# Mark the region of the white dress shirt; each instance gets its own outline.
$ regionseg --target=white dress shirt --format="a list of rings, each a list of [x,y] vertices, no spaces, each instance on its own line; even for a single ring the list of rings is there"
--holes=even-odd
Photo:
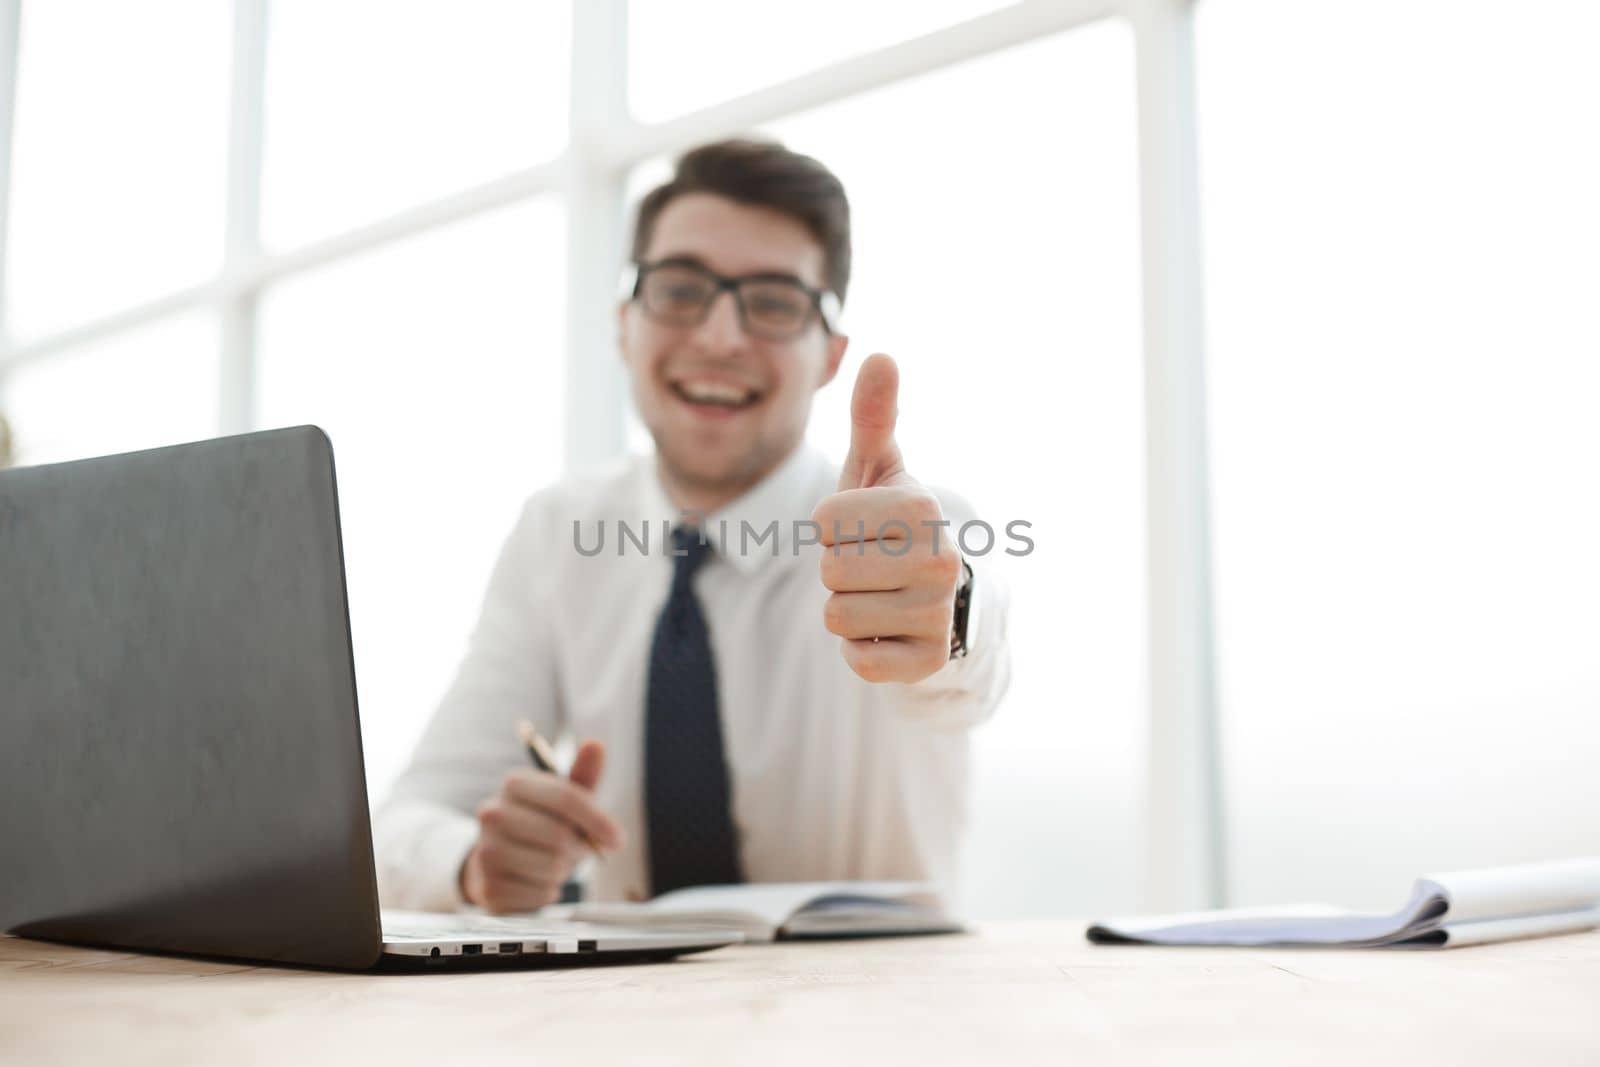
[[[983,558],[968,558],[975,575],[970,651],[917,684],[867,683],[850,670],[824,620],[819,546],[795,544],[816,535],[795,528],[837,487],[838,469],[819,453],[802,445],[758,486],[705,520],[706,535],[716,550],[693,579],[709,627],[740,855],[748,880],[915,879],[953,891],[968,808],[969,729],[993,711],[1009,680],[1004,591]],[[531,496],[498,560],[464,661],[374,826],[380,893],[385,907],[449,910],[463,905],[457,874],[476,836],[475,808],[496,791],[506,770],[529,765],[515,725],[527,717],[547,736],[602,740],[607,756],[595,801],[623,827],[627,845],[588,871],[586,897],[605,900],[649,893],[649,874],[643,789],[645,695],[651,638],[674,569],[665,532],[683,519],[659,485],[654,456],[640,456],[596,477],[565,481]],[[938,491],[950,527],[942,545],[971,514],[964,500]],[[647,520],[649,554],[619,537],[619,519],[637,536]],[[604,551],[588,557],[575,548],[574,522],[584,551],[592,551],[603,523]],[[776,539],[755,540],[776,520]],[[752,531],[741,547],[741,519]]]

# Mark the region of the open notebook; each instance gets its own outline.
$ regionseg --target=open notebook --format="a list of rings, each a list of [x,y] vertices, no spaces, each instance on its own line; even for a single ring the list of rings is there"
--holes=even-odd
[[[1251,908],[1108,920],[1090,925],[1086,936],[1098,944],[1215,945],[1253,946],[1270,945],[1443,948],[1572,932],[1600,926],[1600,858],[1581,859],[1431,875],[1418,880],[1407,903],[1392,915],[1364,915],[1321,905],[1280,908]]]
[[[574,919],[618,925],[654,928],[714,927],[741,930],[749,941],[959,932],[960,925],[946,915],[933,888],[922,882],[822,882],[818,883],[765,883],[695,887],[670,892],[643,903],[596,903],[576,905],[562,912]]]

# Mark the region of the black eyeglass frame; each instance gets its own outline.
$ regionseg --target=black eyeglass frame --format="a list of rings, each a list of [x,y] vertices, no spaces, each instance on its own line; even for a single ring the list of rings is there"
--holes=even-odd
[[[732,277],[722,275],[692,260],[670,257],[650,263],[634,262],[625,270],[622,287],[630,301],[637,302],[650,313],[642,298],[643,285],[647,276],[656,270],[668,267],[693,270],[711,281],[714,287],[693,325],[703,322],[720,294],[725,291],[733,295],[742,328],[756,336],[762,335],[750,329],[743,298],[739,290],[740,284],[750,282],[777,282],[793,286],[808,296],[816,317],[826,334],[833,336],[837,334],[841,305],[837,295],[830,290],[813,288],[791,275],[771,272],[760,272]],[[803,335],[810,322],[809,316],[793,334],[768,338],[774,340],[794,340]]]

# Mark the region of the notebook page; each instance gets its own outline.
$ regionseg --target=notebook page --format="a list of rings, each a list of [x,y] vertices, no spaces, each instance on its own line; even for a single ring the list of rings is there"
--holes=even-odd
[[[650,901],[644,906],[654,913],[675,914],[706,912],[738,912],[756,916],[774,928],[781,926],[790,916],[816,898],[838,892],[861,891],[870,892],[869,883],[854,886],[850,883],[756,883],[743,885],[694,887],[673,891]]]
[[[693,887],[670,892],[644,903],[598,903],[577,905],[571,912],[572,917],[591,921],[627,923],[647,922],[657,924],[686,921],[736,925],[752,937],[769,938],[793,916],[818,901],[834,899],[897,901],[908,900],[919,902],[932,893],[929,885],[911,882],[843,882],[763,883]]]
[[[757,883],[726,886],[692,887],[668,893],[646,904],[652,911],[675,914],[705,911],[740,912],[758,916],[775,926],[780,926],[794,914],[813,905],[848,901],[853,903],[870,905],[878,902],[922,904],[933,900],[931,888],[927,884],[911,882],[839,881],[835,882]]]

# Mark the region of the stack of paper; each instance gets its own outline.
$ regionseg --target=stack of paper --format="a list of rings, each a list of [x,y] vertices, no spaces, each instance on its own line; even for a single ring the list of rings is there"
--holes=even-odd
[[[1409,901],[1392,916],[1364,915],[1322,905],[1223,910],[1154,917],[1132,917],[1095,923],[1087,930],[1088,939],[1099,944],[1212,945],[1260,946],[1265,945],[1443,948],[1587,930],[1600,925],[1600,857],[1430,875],[1417,881]]]

